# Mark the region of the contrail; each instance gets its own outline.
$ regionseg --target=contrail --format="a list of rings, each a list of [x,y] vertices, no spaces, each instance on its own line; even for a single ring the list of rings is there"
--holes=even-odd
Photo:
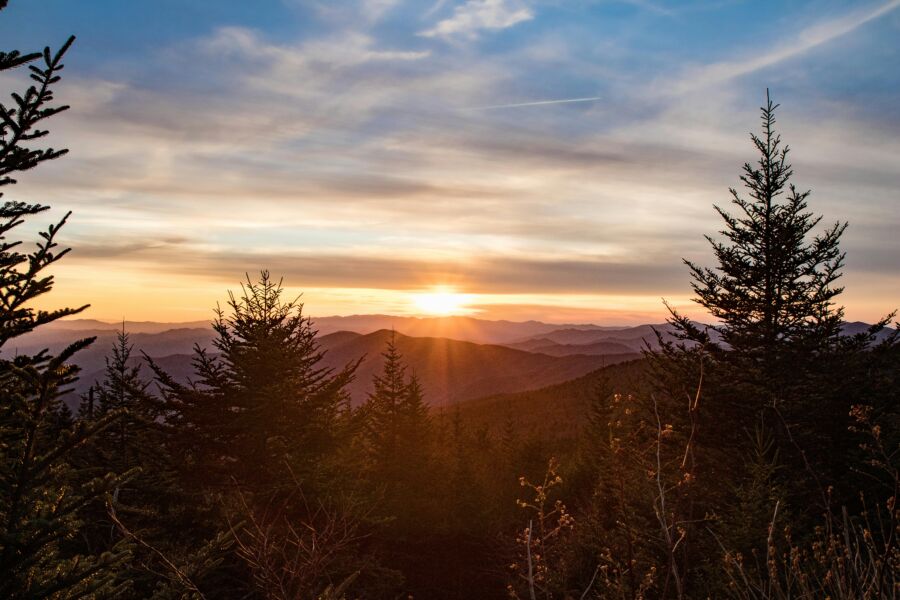
[[[470,108],[466,110],[486,110],[537,106],[572,103],[587,102],[602,100],[604,97],[586,97],[582,98],[562,99],[545,100],[529,102],[505,104],[485,106]]]

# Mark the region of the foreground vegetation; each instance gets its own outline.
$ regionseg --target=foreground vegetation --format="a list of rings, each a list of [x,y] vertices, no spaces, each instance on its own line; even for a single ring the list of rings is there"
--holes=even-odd
[[[63,220],[42,233],[34,250],[23,251],[15,232],[48,207],[6,200],[0,216],[0,598],[54,598],[423,598],[890,598],[900,594],[898,435],[899,348],[895,337],[875,343],[888,318],[857,336],[842,335],[840,224],[822,230],[807,206],[808,194],[793,188],[787,150],[774,130],[775,104],[766,102],[761,135],[751,137],[759,157],[742,171],[747,198],[732,189],[732,213],[717,207],[724,221],[713,270],[687,263],[697,298],[719,325],[703,328],[672,311],[678,339],[638,360],[540,391],[466,403],[449,412],[428,411],[424,391],[391,341],[385,348],[385,365],[363,406],[350,408],[346,390],[358,364],[334,371],[323,369],[313,324],[267,272],[247,281],[215,317],[215,353],[196,350],[193,383],[181,384],[148,359],[144,369],[129,367],[132,350],[124,330],[109,357],[105,381],[85,396],[74,414],[60,399],[79,374],[69,360],[93,340],[80,341],[57,355],[10,356],[8,342],[44,324],[85,309],[35,310],[32,303],[53,288],[47,269],[66,254],[54,242]],[[0,54],[0,70],[29,68],[35,85],[0,108],[0,185],[14,185],[13,175],[65,153],[39,148],[43,121],[61,111],[51,94],[71,39],[58,52]]]

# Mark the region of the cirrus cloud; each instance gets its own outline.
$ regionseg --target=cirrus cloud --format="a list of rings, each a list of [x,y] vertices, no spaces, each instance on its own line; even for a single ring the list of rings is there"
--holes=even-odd
[[[448,39],[457,37],[475,38],[481,30],[502,30],[534,18],[534,13],[529,7],[516,0],[467,0],[465,3],[456,7],[452,16],[439,22],[433,27],[420,33],[423,37],[436,37]]]

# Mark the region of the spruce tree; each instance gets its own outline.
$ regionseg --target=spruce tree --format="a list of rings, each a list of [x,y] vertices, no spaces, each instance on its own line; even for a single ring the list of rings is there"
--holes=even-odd
[[[405,374],[406,366],[396,344],[396,335],[393,329],[383,354],[384,362],[381,373],[373,377],[373,390],[368,397],[365,408],[368,418],[368,436],[377,471],[386,477],[396,464],[400,423],[400,409],[407,392],[407,386]]]
[[[320,364],[323,355],[312,324],[298,301],[284,301],[282,284],[263,271],[257,281],[247,280],[239,296],[229,292],[228,311],[216,308],[214,353],[196,346],[193,362],[196,373],[187,384],[178,382],[150,360],[161,392],[166,446],[174,460],[175,485],[190,506],[182,514],[193,515],[193,521],[180,521],[195,539],[208,539],[206,555],[225,549],[228,535],[241,532],[241,523],[267,523],[274,513],[293,527],[314,517],[321,507],[333,508],[332,499],[342,493],[338,481],[347,474],[341,472],[339,454],[349,437],[346,433],[348,418],[346,385],[352,380],[357,362],[335,371]],[[253,577],[237,553],[231,553],[220,566],[205,560],[198,570],[217,597],[252,597]],[[273,551],[283,543],[283,532],[273,532]]]
[[[401,417],[401,427],[400,436],[403,444],[413,451],[417,449],[421,452],[425,452],[425,445],[428,440],[430,426],[429,411],[425,399],[424,390],[417,374],[413,372],[410,376],[399,407],[399,413]]]
[[[382,372],[373,376],[373,390],[362,409],[366,416],[367,435],[371,455],[377,472],[382,480],[389,482],[406,481],[420,473],[428,455],[430,422],[423,389],[417,375],[406,376],[407,366],[396,344],[396,333],[392,331],[383,353],[384,361]]]
[[[32,249],[24,250],[22,240],[12,238],[18,226],[49,209],[44,205],[5,200],[0,208],[0,429],[0,598],[74,597],[79,596],[101,597],[123,593],[125,585],[116,582],[116,572],[126,553],[121,545],[101,555],[82,554],[69,548],[68,541],[80,532],[79,511],[123,482],[121,478],[105,472],[85,480],[70,463],[72,451],[114,423],[116,413],[91,423],[73,423],[60,397],[77,378],[77,369],[69,364],[74,354],[89,345],[93,338],[77,341],[54,357],[45,351],[34,355],[17,354],[14,344],[16,338],[56,319],[81,312],[86,306],[45,311],[34,308],[34,301],[52,290],[53,278],[46,270],[69,252],[59,248],[55,238],[69,215],[40,233]],[[12,92],[12,104],[0,104],[0,187],[17,183],[13,175],[62,156],[67,151],[39,146],[48,132],[41,128],[44,121],[68,108],[55,103],[53,90],[63,68],[62,58],[75,39],[71,37],[56,53],[47,48],[41,53],[0,52],[0,72],[26,66],[34,83],[22,93]]]
[[[416,373],[411,373],[405,388],[397,412],[398,421],[397,432],[397,466],[399,486],[405,489],[402,499],[410,508],[411,518],[418,519],[431,508],[426,505],[428,488],[431,481],[429,468],[433,460],[432,442],[431,438],[432,426],[423,388]]]
[[[745,163],[740,178],[746,188],[747,198],[733,188],[729,190],[734,212],[714,206],[724,223],[720,241],[706,235],[718,264],[713,269],[684,260],[690,270],[695,300],[718,322],[710,328],[718,333],[718,339],[711,340],[692,323],[674,312],[672,321],[682,339],[702,343],[715,354],[734,365],[730,375],[745,382],[751,381],[768,403],[786,398],[788,381],[798,377],[797,369],[810,366],[809,356],[827,351],[839,339],[844,312],[834,301],[844,288],[837,286],[845,256],[838,244],[848,224],[837,222],[816,235],[815,231],[822,219],[808,210],[809,191],[799,191],[791,181],[793,170],[788,160],[789,149],[775,130],[775,112],[778,107],[767,94],[766,105],[761,108],[762,135],[751,134],[750,138],[759,156],[755,163]]]
[[[676,343],[661,342],[662,351],[654,356],[656,378],[669,394],[673,414],[689,418],[689,426],[696,430],[697,478],[708,486],[704,499],[725,493],[720,483],[737,490],[747,482],[728,482],[733,475],[724,465],[756,450],[745,443],[758,425],[774,436],[781,461],[794,478],[783,486],[798,505],[814,502],[827,507],[826,486],[846,477],[846,459],[857,444],[848,436],[848,416],[856,382],[865,377],[856,366],[874,342],[874,334],[888,322],[886,318],[861,335],[843,336],[844,310],[836,301],[844,289],[838,285],[845,256],[838,243],[848,224],[839,222],[821,228],[822,218],[809,210],[810,191],[800,191],[792,182],[794,172],[789,162],[789,149],[775,129],[777,105],[768,96],[761,110],[762,133],[749,135],[758,159],[744,164],[740,178],[746,192],[730,189],[731,211],[714,206],[724,225],[719,239],[707,236],[717,263],[712,269],[686,260],[696,301],[717,322],[704,328],[673,310],[670,322],[675,327]],[[685,396],[698,398],[685,413],[682,405]],[[719,436],[724,422],[734,435]]]
[[[239,297],[229,293],[228,313],[218,308],[213,326],[216,332],[215,356],[198,347],[194,359],[196,378],[190,385],[180,384],[154,366],[164,393],[166,419],[190,481],[203,487],[222,487],[236,481],[260,494],[293,488],[295,477],[315,486],[329,479],[327,457],[337,449],[348,395],[344,387],[353,379],[355,363],[336,372],[319,364],[323,356],[310,319],[303,314],[300,302],[282,300],[283,286],[264,270],[257,282],[248,279]]]
[[[144,467],[147,459],[158,456],[154,449],[158,444],[151,444],[147,438],[157,427],[156,421],[160,414],[158,403],[148,390],[149,382],[142,378],[140,363],[130,364],[133,353],[133,347],[124,328],[117,333],[116,341],[112,347],[112,354],[106,357],[105,377],[96,387],[96,406],[93,411],[94,418],[101,418],[111,413],[120,413],[121,417],[114,426],[102,431],[92,445],[103,453],[105,463],[118,473],[137,467]]]
[[[405,535],[420,527],[433,507],[428,506],[429,501],[439,502],[438,498],[432,498],[428,467],[431,458],[430,420],[422,386],[415,373],[407,377],[407,366],[397,344],[396,332],[392,331],[383,354],[384,362],[381,372],[373,376],[373,390],[359,412],[362,416],[364,437],[363,447],[367,456],[368,474],[372,488],[382,490],[383,494],[381,506],[385,514],[394,518],[393,527],[395,534]]]
[[[104,378],[89,389],[82,401],[79,417],[88,422],[105,419],[110,414],[120,415],[116,422],[100,432],[75,454],[85,473],[110,471],[133,473],[129,480],[116,488],[111,498],[86,506],[82,513],[85,526],[80,538],[92,548],[109,548],[123,540],[132,542],[131,559],[121,567],[120,579],[127,580],[135,597],[162,599],[192,597],[202,590],[209,593],[221,594],[219,578],[224,555],[233,543],[231,532],[208,522],[208,512],[186,493],[179,477],[179,458],[172,453],[172,441],[162,422],[165,416],[162,402],[149,389],[149,383],[142,373],[141,363],[133,360],[134,348],[123,325],[107,357]]]

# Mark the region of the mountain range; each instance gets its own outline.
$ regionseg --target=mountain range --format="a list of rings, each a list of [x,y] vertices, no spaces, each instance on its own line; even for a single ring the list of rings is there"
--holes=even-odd
[[[631,352],[608,355],[576,355],[561,357],[529,352],[494,344],[482,344],[445,338],[413,337],[386,330],[380,330],[373,333],[352,337],[343,332],[321,337],[321,347],[327,351],[322,364],[337,368],[362,357],[355,380],[348,387],[355,404],[362,402],[370,389],[373,376],[381,372],[384,361],[382,354],[392,336],[411,373],[415,373],[420,379],[426,394],[426,400],[433,406],[441,406],[494,394],[537,388],[569,380],[614,363],[635,358],[638,354]]]
[[[644,349],[658,347],[657,331],[665,341],[673,339],[670,324],[613,327],[584,324],[557,325],[539,322],[492,321],[468,317],[397,317],[382,315],[358,315],[346,317],[324,317],[313,320],[324,355],[323,366],[335,369],[362,359],[349,390],[354,405],[365,401],[373,376],[382,369],[384,347],[392,334],[411,371],[417,374],[425,390],[427,401],[435,407],[469,400],[540,389],[578,379],[607,366],[637,358]],[[75,355],[73,362],[83,369],[74,393],[78,394],[103,377],[105,361],[123,324],[84,319],[56,321],[17,339],[5,351],[31,354],[46,348],[55,353],[81,337],[97,336],[93,345]],[[145,353],[180,382],[188,381],[193,372],[191,358],[195,345],[212,351],[215,334],[208,322],[168,323],[125,321],[124,326],[134,347],[132,363],[142,363],[141,353]],[[845,324],[847,334],[859,333],[869,327],[863,323]],[[149,368],[142,368],[149,378]]]

